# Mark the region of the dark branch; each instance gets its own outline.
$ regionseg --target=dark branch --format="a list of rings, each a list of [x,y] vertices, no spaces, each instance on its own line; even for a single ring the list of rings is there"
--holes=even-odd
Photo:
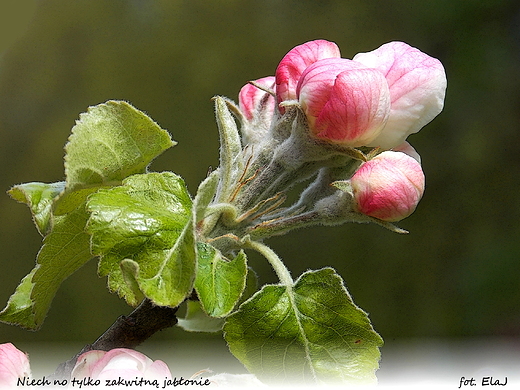
[[[176,312],[179,308],[173,308],[160,306],[156,306],[149,300],[145,299],[141,303],[129,316],[120,316],[109,329],[102,334],[94,343],[86,345],[81,351],[72,358],[65,362],[60,364],[52,376],[52,379],[69,379],[77,360],[80,355],[91,350],[99,350],[108,351],[115,348],[134,348],[143,342],[155,333],[161,330],[174,326],[177,322]]]

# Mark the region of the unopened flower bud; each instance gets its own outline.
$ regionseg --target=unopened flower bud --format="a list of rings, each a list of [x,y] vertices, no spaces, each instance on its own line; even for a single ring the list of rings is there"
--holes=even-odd
[[[390,149],[403,143],[407,136],[417,132],[439,114],[443,107],[447,82],[443,65],[440,61],[403,42],[390,42],[371,52],[357,54],[353,59],[369,67],[377,69],[383,73],[389,85],[391,101],[391,109],[387,124],[379,136],[366,146],[378,146],[384,149]]]
[[[297,94],[300,104],[308,119],[310,129],[317,138],[354,147],[366,145],[376,138],[380,133],[385,125],[390,111],[390,96],[388,86],[384,76],[380,71],[365,66],[352,60],[334,58],[317,61],[304,71],[297,86]]]
[[[366,215],[390,222],[398,221],[410,215],[414,211],[424,192],[425,178],[420,164],[413,158],[402,152],[386,151],[362,164],[351,179],[351,183],[356,211]]]
[[[30,377],[31,374],[29,360],[26,354],[19,350],[11,343],[0,344],[0,389],[9,389],[17,387],[18,378]]]
[[[319,60],[329,58],[340,58],[340,51],[335,43],[324,40],[314,40],[295,47],[288,52],[283,58],[276,69],[276,94],[278,103],[289,100],[296,100],[296,88],[301,75],[308,66]],[[283,114],[283,107],[281,111]]]
[[[274,76],[269,76],[254,81],[254,85],[249,83],[242,87],[239,93],[239,107],[244,116],[245,121],[242,125],[241,130],[244,144],[257,144],[268,136],[272,121],[276,114],[275,112],[276,106],[275,97],[261,88],[268,90],[274,89],[275,81]]]
[[[251,121],[255,115],[265,110],[272,115],[275,108],[275,101],[274,97],[265,91],[250,83],[248,83],[242,87],[239,93],[239,106],[246,119]],[[267,89],[273,89],[275,82],[275,76],[269,76],[254,81],[254,83]]]

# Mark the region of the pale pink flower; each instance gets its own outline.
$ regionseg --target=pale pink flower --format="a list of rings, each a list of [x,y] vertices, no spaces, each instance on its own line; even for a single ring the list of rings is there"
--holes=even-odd
[[[276,70],[276,94],[278,103],[289,100],[296,100],[296,88],[301,75],[308,66],[319,60],[329,58],[340,58],[340,51],[336,44],[332,42],[324,40],[314,40],[295,47],[288,52],[281,60]],[[283,114],[283,107],[281,111]]]
[[[297,95],[300,104],[308,119],[310,128],[314,135],[321,139],[354,147],[366,145],[379,135],[387,120],[390,108],[390,97],[387,83],[382,73],[351,60],[338,58],[331,58],[318,61],[309,66],[302,74],[297,86]]]
[[[379,136],[366,146],[378,146],[384,149],[390,149],[404,142],[407,136],[417,132],[434,118],[442,111],[447,83],[444,67],[440,61],[403,42],[391,42],[381,46],[377,49],[370,52],[358,54],[352,59],[369,67],[377,69],[383,73],[389,85],[391,104],[391,109],[387,124]]]
[[[407,217],[414,211],[424,192],[425,178],[420,164],[412,157],[402,152],[386,151],[362,164],[351,178],[351,183],[356,210],[360,213],[386,221],[395,222]]]
[[[0,344],[0,389],[8,389],[15,388],[18,382],[18,378],[30,377],[31,374],[29,360],[26,354],[19,350],[11,343]]]
[[[89,377],[94,380],[115,379],[122,378],[129,379],[142,378],[151,380],[155,379],[160,380],[167,378],[171,379],[171,373],[168,367],[163,361],[159,360],[154,361],[145,355],[132,349],[118,348],[107,351],[92,350],[83,354],[79,357],[71,375],[72,378],[80,379]]]

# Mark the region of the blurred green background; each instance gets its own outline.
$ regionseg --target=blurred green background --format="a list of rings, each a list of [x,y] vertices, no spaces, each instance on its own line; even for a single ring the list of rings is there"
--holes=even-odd
[[[443,61],[449,84],[443,113],[409,140],[421,155],[427,180],[427,190],[415,214],[399,224],[411,233],[400,236],[374,225],[352,225],[306,229],[269,241],[296,276],[308,269],[332,265],[342,275],[356,303],[369,313],[374,326],[385,340],[433,337],[449,338],[499,336],[520,337],[520,13],[520,6],[517,0],[334,0],[328,1],[264,0],[177,1],[173,0],[22,0],[1,2],[0,107],[0,306],[4,306],[23,276],[32,270],[41,239],[33,226],[27,208],[9,199],[5,192],[14,184],[33,181],[53,182],[63,180],[63,146],[76,119],[87,107],[112,99],[126,99],[171,132],[178,145],[154,161],[152,170],[172,170],[184,176],[192,194],[210,166],[218,166],[218,134],[214,119],[211,97],[217,94],[236,99],[239,89],[249,80],[273,74],[280,58],[295,45],[318,38],[336,41],[346,59],[392,40],[402,40]],[[93,260],[62,285],[42,329],[34,333],[0,323],[0,342],[26,343],[40,341],[86,343],[91,342],[119,316],[131,309],[105,289],[106,280],[98,278]],[[273,274],[261,258],[251,255],[251,263],[258,272],[262,283],[276,281]],[[167,330],[153,337],[158,341],[184,338],[181,330]]]

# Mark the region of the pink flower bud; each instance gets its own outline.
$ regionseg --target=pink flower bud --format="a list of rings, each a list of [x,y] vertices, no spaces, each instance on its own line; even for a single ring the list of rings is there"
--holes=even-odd
[[[425,177],[420,164],[413,158],[402,152],[386,151],[362,164],[351,179],[351,183],[355,204],[358,212],[386,221],[398,221],[410,215],[415,209],[424,192]]]
[[[276,94],[278,103],[284,101],[296,99],[296,88],[301,75],[307,67],[319,60],[329,58],[340,58],[340,53],[339,49],[335,43],[324,40],[314,40],[295,47],[292,49],[283,57],[276,70]]]
[[[80,355],[70,377],[78,379],[90,377],[94,380],[99,379],[118,379],[119,377],[127,379],[143,378],[146,379],[158,379],[171,378],[171,373],[168,367],[163,361],[159,360],[153,361],[143,354],[132,349],[119,348],[106,351],[93,350]]]
[[[385,76],[390,89],[391,109],[387,124],[381,133],[369,146],[379,146],[385,149],[390,149],[404,142],[407,136],[418,131],[440,113],[443,107],[447,82],[445,72],[442,63],[438,60],[403,42],[390,42],[371,52],[357,54],[353,59],[369,67],[380,70]]]
[[[242,87],[239,93],[239,106],[247,120],[252,120],[255,114],[267,110],[271,117],[275,107],[275,100],[273,96],[253,85],[249,83]],[[275,82],[275,76],[269,76],[253,81],[257,84],[268,89],[274,88]]]
[[[9,343],[0,344],[0,389],[7,389],[16,388],[18,378],[30,377],[31,374],[29,360],[26,354],[17,349],[13,344]]]
[[[366,145],[378,136],[386,123],[390,108],[390,97],[387,83],[382,73],[375,69],[370,69],[363,65],[351,60],[334,58],[317,61],[304,71],[297,86],[297,94],[300,104],[308,119],[311,130],[318,138],[354,147]]]

